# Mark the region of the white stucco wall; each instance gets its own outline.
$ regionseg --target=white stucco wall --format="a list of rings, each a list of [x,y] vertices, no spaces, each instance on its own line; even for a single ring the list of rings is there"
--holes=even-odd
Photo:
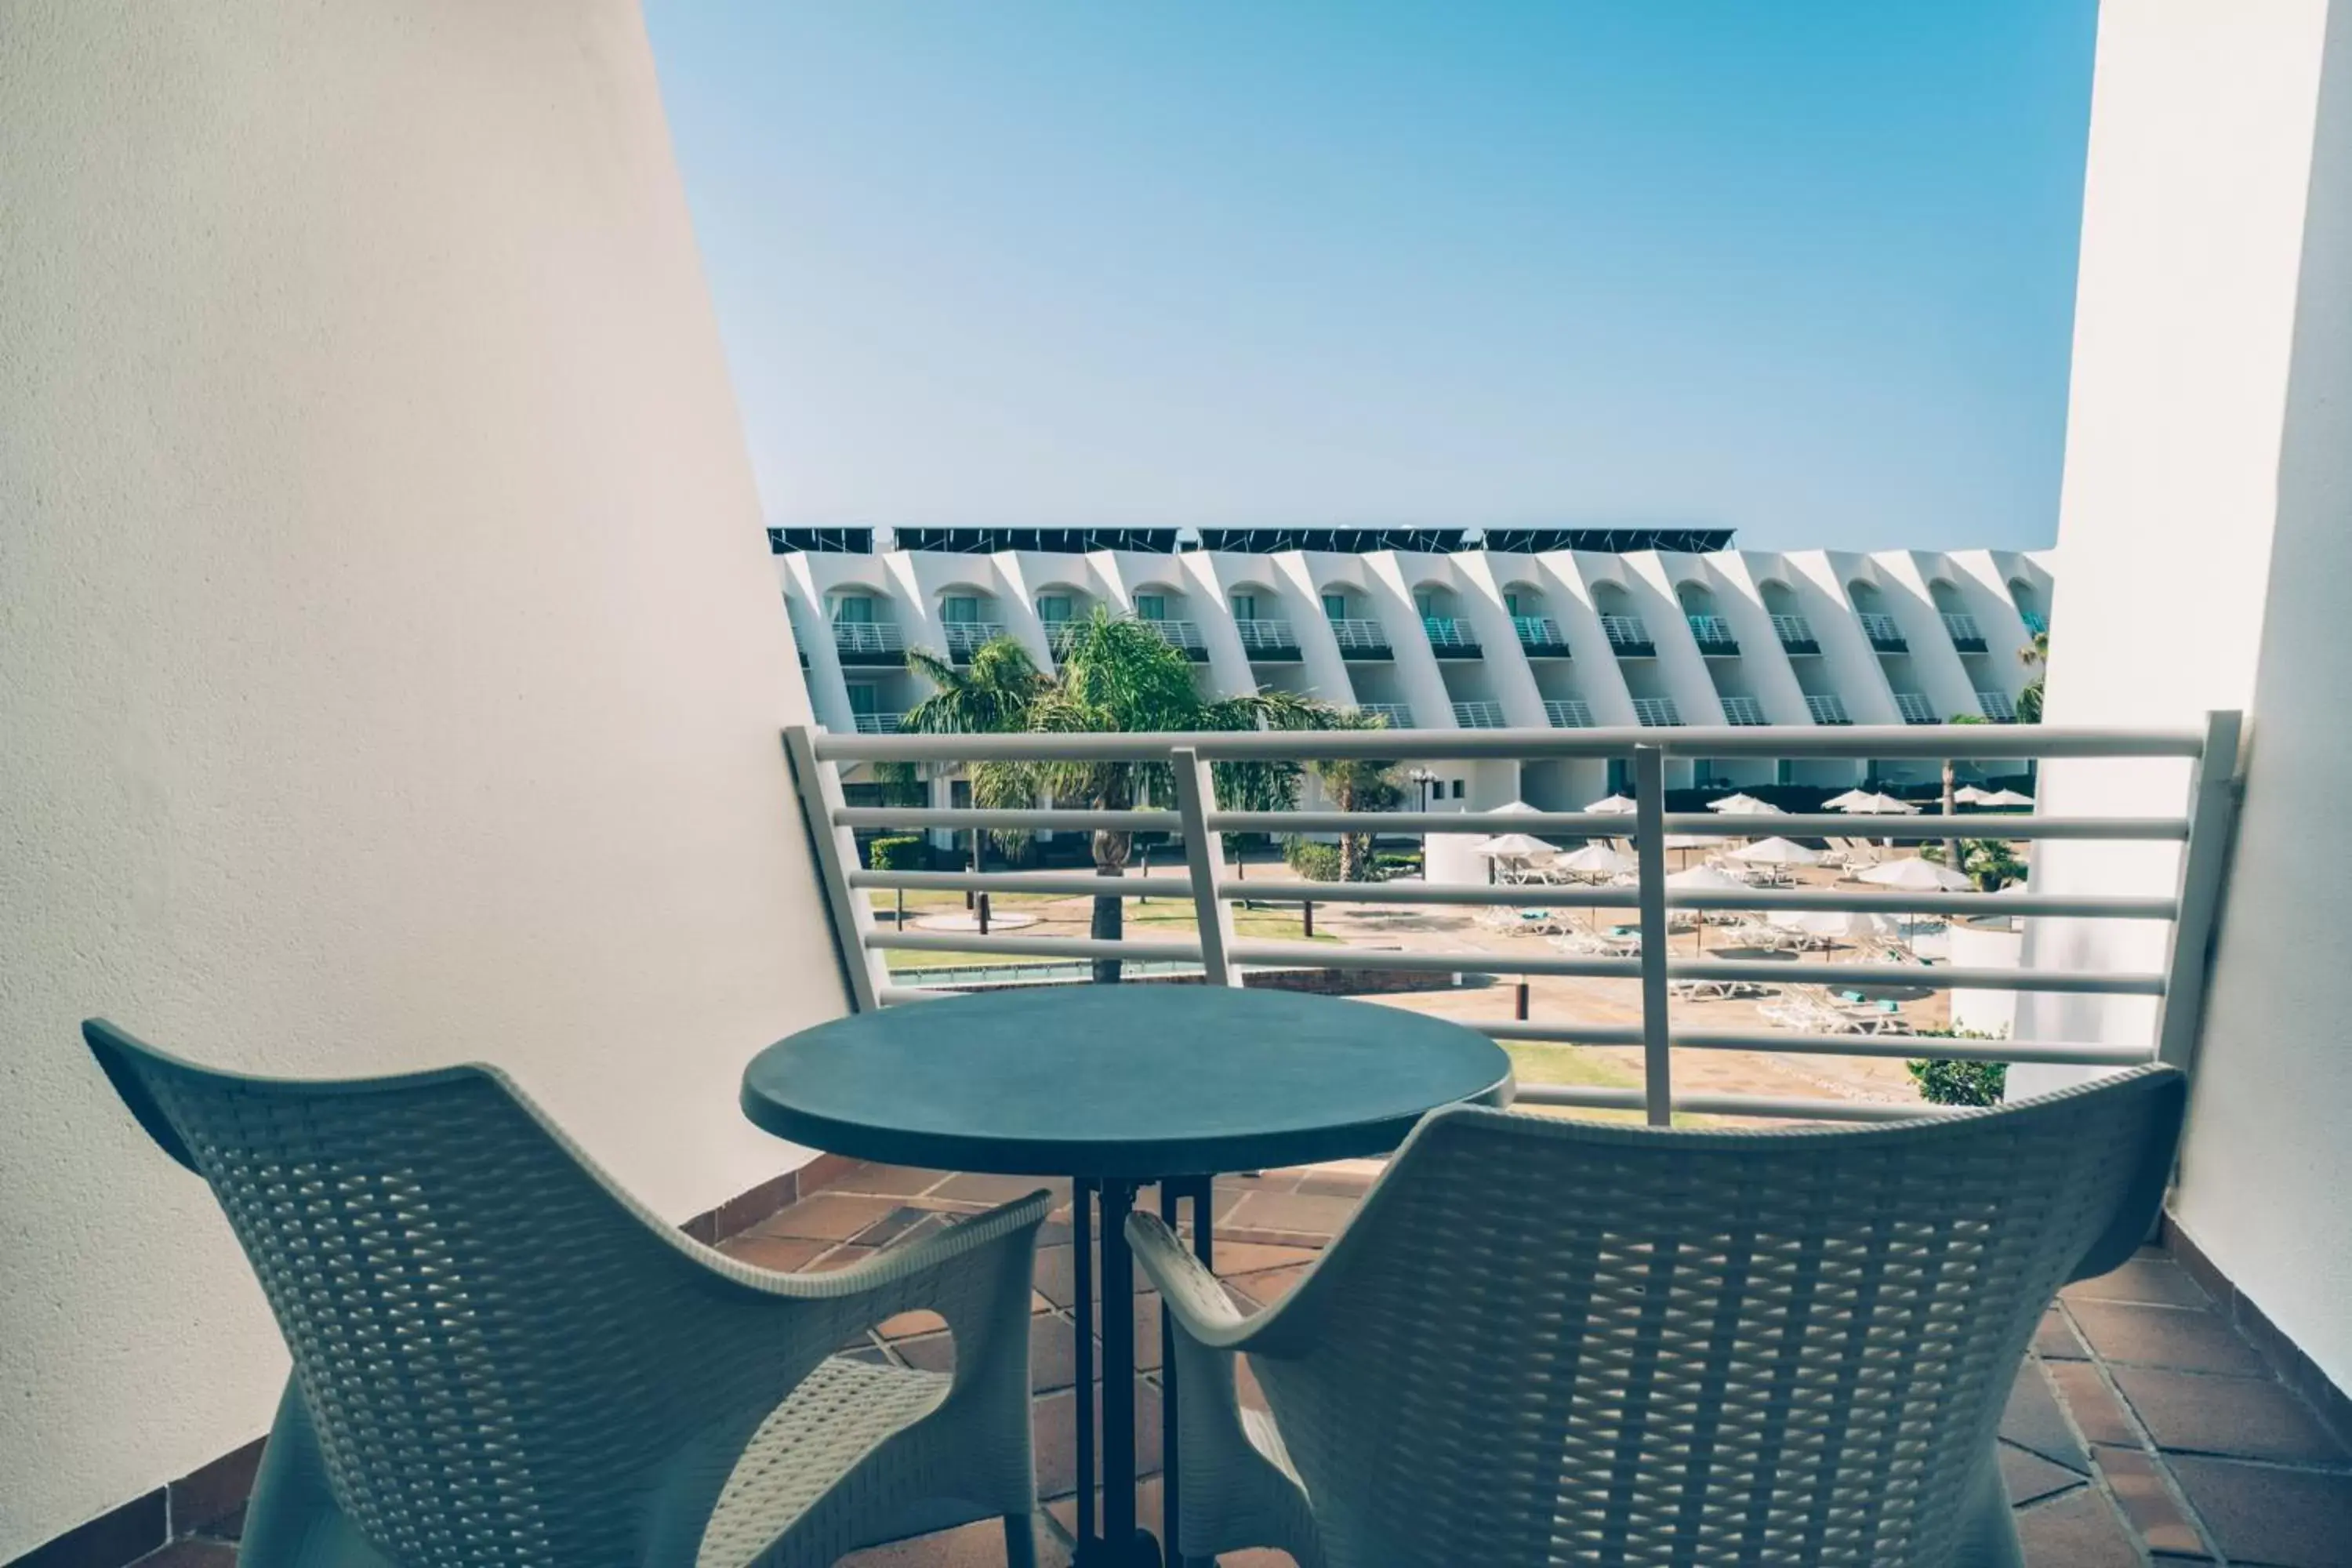
[[[113,1100],[75,1035],[92,1012],[195,1058],[267,1071],[341,1074],[472,1058],[499,1061],[662,1213],[682,1218],[785,1168],[796,1156],[741,1122],[734,1081],[751,1051],[843,1005],[776,739],[804,707],[637,13],[626,0],[383,0],[327,7],[231,0],[194,7],[107,0],[13,0],[0,15],[0,1561],[210,1459],[265,1428],[284,1364],[266,1308],[205,1190],[152,1147]]]

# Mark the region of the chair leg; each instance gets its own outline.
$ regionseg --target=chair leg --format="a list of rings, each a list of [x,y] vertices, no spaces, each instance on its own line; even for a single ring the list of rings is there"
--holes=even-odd
[[[1033,1513],[1003,1515],[1006,1562],[1009,1568],[1037,1568],[1034,1542],[1035,1525]]]

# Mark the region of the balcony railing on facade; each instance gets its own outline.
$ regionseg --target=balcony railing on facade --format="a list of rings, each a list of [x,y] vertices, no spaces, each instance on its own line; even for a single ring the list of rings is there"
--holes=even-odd
[[[1654,657],[1655,647],[1644,622],[1637,616],[1605,615],[1600,617],[1604,635],[1613,653],[1621,657]]]
[[[1883,652],[1907,652],[1907,643],[1894,617],[1885,614],[1866,612],[1857,615],[1857,621],[1874,649]]]
[[[1413,722],[1412,710],[1408,704],[1389,702],[1367,702],[1357,704],[1354,710],[1360,713],[1379,717],[1384,720],[1388,728],[1393,730],[1411,729]]]
[[[1818,655],[1822,650],[1810,622],[1804,616],[1790,614],[1774,614],[1769,618],[1775,635],[1784,651],[1793,655]]]
[[[1454,721],[1458,727],[1465,729],[1499,729],[1507,727],[1507,720],[1501,703],[1490,700],[1454,700],[1451,705]]]
[[[1692,634],[1702,654],[1708,657],[1726,657],[1738,655],[1739,647],[1727,621],[1721,616],[1693,615],[1685,617]]]
[[[1245,654],[1254,661],[1297,662],[1302,657],[1291,625],[1287,620],[1243,618],[1233,623]]]
[[[1751,696],[1722,695],[1719,700],[1727,722],[1735,726],[1750,727],[1767,725],[1769,721],[1759,701]]]
[[[2153,1059],[2188,1068],[2234,798],[2239,716],[2215,712],[2198,729],[1856,729],[1528,730],[1017,735],[838,735],[796,726],[784,735],[856,1006],[930,1001],[942,992],[895,984],[884,958],[892,951],[1197,963],[1211,984],[1239,984],[1247,967],[1404,970],[1454,975],[1551,975],[1638,982],[1638,1021],[1620,1024],[1585,1015],[1470,1020],[1500,1040],[1637,1047],[1643,1066],[1640,1088],[1525,1083],[1521,1103],[1636,1111],[1661,1126],[1678,1114],[1883,1121],[1955,1113],[1918,1103],[1677,1091],[1676,1054],[1698,1049],[1907,1058],[1922,1052],[1916,1037],[1695,1025],[1674,1001],[1675,984],[1911,987],[2152,997],[2158,1016],[2149,1043],[2039,1038],[1937,1038],[1930,1048],[1942,1058],[2121,1068]],[[1857,885],[1724,889],[1668,887],[1668,836],[1720,834],[1719,817],[1665,810],[1668,759],[1990,760],[2186,759],[2193,770],[2185,809],[2168,816],[2003,816],[1999,831],[2008,840],[2157,841],[2184,846],[2171,893],[1918,891]],[[1633,837],[1639,869],[1634,887],[1606,887],[1241,880],[1223,851],[1224,834],[1489,834],[1492,817],[1448,811],[1226,810],[1215,797],[1213,763],[1301,757],[1415,760],[1622,761],[1637,806],[1630,816],[1538,810],[1513,816],[1512,831],[1567,840]],[[1119,895],[1192,900],[1198,933],[1187,942],[898,931],[877,922],[869,900],[892,889],[1099,895],[1107,879],[1083,873],[867,870],[859,865],[853,834],[863,829],[1115,830],[1168,832],[1181,840],[1183,868],[1117,879]],[[1709,911],[2152,921],[2170,923],[2162,967],[2146,971],[1742,958],[1671,950],[1671,913]],[[1633,954],[1499,952],[1470,944],[1400,949],[1240,938],[1232,913],[1241,898],[1265,901],[1624,910],[1640,934]],[[1166,765],[1176,791],[1172,807],[1003,809],[845,805],[840,766],[886,761],[947,766],[989,760],[1126,762]],[[1872,837],[1917,843],[1944,838],[1953,819],[1924,814],[1871,818]],[[1774,832],[1795,838],[1851,835],[1855,824],[1841,815],[1799,813],[1773,818]]]
[[[900,664],[904,659],[905,646],[899,627],[893,623],[835,621],[831,625],[833,638],[840,661],[845,665]]]
[[[1512,619],[1519,645],[1526,655],[1532,658],[1567,658],[1570,656],[1570,645],[1557,622],[1552,617],[1516,616]]]
[[[1946,632],[1957,651],[1963,653],[1985,653],[1988,649],[1987,641],[1978,623],[1971,615],[1946,612],[1940,616]]]
[[[1985,718],[2000,723],[2016,722],[2017,715],[2014,700],[2005,690],[1979,690],[1974,694],[1979,709]]]
[[[1933,703],[1925,694],[1912,691],[1895,691],[1893,695],[1899,714],[1905,723],[1912,725],[1929,725],[1943,722],[1943,718]]]
[[[999,623],[979,621],[952,621],[941,623],[941,629],[950,661],[966,663],[979,647],[1003,635],[1005,628]]]
[[[1162,639],[1194,661],[1206,661],[1209,654],[1197,623],[1186,620],[1147,619],[1141,623],[1155,631]]]
[[[1433,654],[1440,658],[1477,658],[1482,651],[1474,631],[1465,620],[1451,617],[1423,616],[1423,630]]]
[[[854,714],[856,732],[863,734],[897,734],[902,731],[903,716],[897,713],[861,711]]]
[[[1084,623],[1074,620],[1048,620],[1042,623],[1050,654],[1057,661],[1065,656],[1070,643],[1077,634]]]
[[[1631,701],[1638,722],[1644,727],[1678,727],[1685,723],[1674,699],[1634,697]]]
[[[1569,699],[1545,699],[1544,708],[1548,722],[1555,728],[1572,729],[1588,729],[1593,726],[1591,710],[1588,703],[1581,700]]]
[[[1832,695],[1807,693],[1805,702],[1810,715],[1816,725],[1837,726],[1851,725],[1853,721],[1842,698]]]
[[[1393,655],[1385,627],[1380,621],[1365,618],[1332,618],[1328,624],[1344,658],[1360,659],[1389,659]]]
[[[2050,629],[2047,618],[2037,612],[2020,610],[2021,619],[2030,634],[2040,636],[2047,635]]]

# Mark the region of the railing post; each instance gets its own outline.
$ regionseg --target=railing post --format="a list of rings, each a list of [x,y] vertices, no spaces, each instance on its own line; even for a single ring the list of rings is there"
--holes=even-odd
[[[880,990],[888,982],[883,956],[863,940],[874,926],[866,895],[848,884],[848,872],[856,863],[856,837],[850,829],[835,826],[835,812],[845,803],[836,765],[816,759],[810,728],[795,724],[783,731],[785,749],[805,824],[826,894],[838,955],[856,1012],[874,1011],[881,1005]]]
[[[2176,912],[2165,963],[2166,991],[2158,1005],[2157,1059],[2185,1070],[2193,1065],[2223,870],[2238,803],[2242,714],[2233,710],[2208,713],[2203,748],[2195,766],[2188,813],[2189,827],[2176,888]]]
[[[1638,744],[1634,752],[1642,1004],[1644,1063],[1644,1102],[1648,1124],[1664,1127],[1672,1124],[1672,1091],[1667,972],[1667,915],[1664,897],[1664,750],[1655,744]]]
[[[1227,957],[1235,938],[1230,910],[1218,894],[1217,883],[1223,861],[1222,834],[1212,834],[1207,826],[1208,814],[1214,806],[1214,784],[1211,764],[1202,760],[1193,747],[1172,748],[1171,756],[1206,981],[1210,985],[1240,986],[1242,977]]]

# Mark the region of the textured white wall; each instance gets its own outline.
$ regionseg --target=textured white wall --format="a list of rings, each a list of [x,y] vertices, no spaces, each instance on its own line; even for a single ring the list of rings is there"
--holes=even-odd
[[[628,0],[383,0],[323,7],[257,1],[9,0],[0,16],[0,1561],[223,1452],[265,1427],[284,1363],[262,1300],[205,1189],[151,1147],[110,1094],[75,1034],[91,1012],[196,1058],[267,1071],[347,1073],[476,1058],[504,1063],[632,1187],[673,1217],[702,1209],[793,1163],[734,1110],[737,1072],[760,1045],[843,1005],[776,736],[804,708],[639,20]]]

